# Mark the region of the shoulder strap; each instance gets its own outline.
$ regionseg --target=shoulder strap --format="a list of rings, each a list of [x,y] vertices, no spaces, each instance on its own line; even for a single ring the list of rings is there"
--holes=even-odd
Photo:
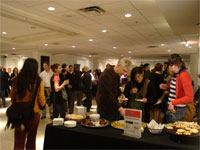
[[[33,97],[31,103],[33,108],[34,106],[34,104],[37,93],[40,83],[40,82],[39,78],[36,83],[36,88],[35,88]]]
[[[144,84],[143,91],[143,98],[146,97],[148,85],[150,81],[151,80],[146,79]]]

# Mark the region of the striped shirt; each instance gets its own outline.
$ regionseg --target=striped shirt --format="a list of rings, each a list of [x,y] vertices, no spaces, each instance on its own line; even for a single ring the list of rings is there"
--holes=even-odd
[[[170,90],[168,99],[169,103],[175,99],[176,97],[176,79],[177,75],[180,75],[178,74],[174,76],[171,78],[170,86]],[[179,105],[174,105],[177,107],[186,107],[186,104],[177,104]]]

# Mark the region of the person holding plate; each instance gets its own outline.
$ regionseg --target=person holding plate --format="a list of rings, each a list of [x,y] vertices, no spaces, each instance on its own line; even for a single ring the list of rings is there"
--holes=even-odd
[[[194,100],[193,93],[192,80],[189,74],[186,70],[185,64],[184,63],[180,55],[176,54],[171,54],[168,59],[168,63],[172,72],[174,72],[174,73],[170,81],[170,84],[160,84],[160,88],[164,90],[169,90],[168,105],[168,110],[166,113],[167,124],[168,123],[173,123],[184,119],[186,114],[186,104],[190,103],[194,103],[193,98]],[[192,117],[194,116],[189,116]]]
[[[142,111],[143,117],[142,117],[144,122],[149,122],[150,120],[150,110],[153,104],[155,104],[157,101],[156,91],[154,86],[150,80],[144,78],[144,71],[142,67],[136,67],[132,69],[131,74],[131,81],[129,81],[125,87],[124,92],[125,97],[129,98],[128,99],[128,108],[137,109],[143,110]]]
[[[121,95],[120,86],[120,76],[121,76],[126,73],[128,73],[130,67],[132,67],[132,62],[127,58],[123,58],[119,60],[118,64],[114,67],[110,67],[110,68],[105,70],[101,75],[99,80],[97,93],[96,97],[97,107],[97,112],[100,114],[101,118],[104,118],[110,121],[120,120],[124,115],[124,111],[123,107],[121,107],[118,101],[118,97]]]

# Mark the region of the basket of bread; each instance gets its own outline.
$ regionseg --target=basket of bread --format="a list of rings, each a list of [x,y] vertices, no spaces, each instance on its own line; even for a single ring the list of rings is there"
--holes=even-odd
[[[72,120],[77,122],[81,122],[82,120],[86,118],[86,116],[81,114],[67,114],[66,117],[67,120]]]

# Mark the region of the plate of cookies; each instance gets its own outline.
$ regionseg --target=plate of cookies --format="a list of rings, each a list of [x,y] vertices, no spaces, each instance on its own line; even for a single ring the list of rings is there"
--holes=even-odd
[[[166,129],[168,133],[175,135],[187,136],[190,137],[199,136],[200,134],[200,127],[197,123],[193,122],[177,121],[179,122],[176,122],[172,124],[167,124],[165,125],[165,129]]]

